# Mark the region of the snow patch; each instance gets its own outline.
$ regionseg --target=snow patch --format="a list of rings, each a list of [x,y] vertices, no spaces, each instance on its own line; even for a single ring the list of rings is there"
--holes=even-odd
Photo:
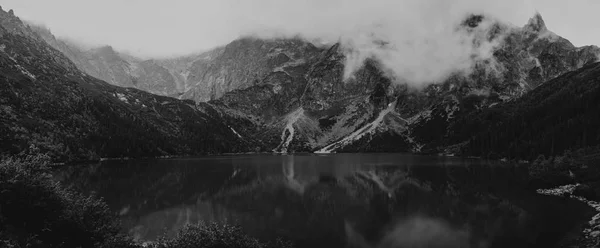
[[[229,127],[233,133],[239,137],[239,138],[243,138],[242,137],[236,130],[231,127]]]
[[[18,65],[16,65],[18,69],[19,69],[21,73],[30,78],[35,80],[36,79],[35,75],[34,75],[28,71],[23,67],[17,64]]]
[[[274,72],[283,72],[289,75],[284,69],[288,67],[295,67],[305,63],[305,60],[303,59],[296,59],[298,60],[294,60],[286,62],[279,66],[274,68],[273,71]]]
[[[126,103],[128,103],[128,99],[126,98],[125,94],[121,93],[116,93],[116,97],[120,100]]]

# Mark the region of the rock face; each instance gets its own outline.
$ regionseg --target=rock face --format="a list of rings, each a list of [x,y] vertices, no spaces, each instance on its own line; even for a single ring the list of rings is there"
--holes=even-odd
[[[252,139],[252,134],[259,133],[260,124],[235,111],[204,103],[200,104],[152,94],[136,89],[113,86],[81,72],[65,55],[48,45],[43,38],[11,14],[0,10],[0,97],[0,155],[24,154],[41,152],[50,154],[55,160],[68,161],[106,157],[133,157],[238,152],[261,149],[262,141]],[[111,56],[111,49],[99,49],[98,53],[106,59],[119,59]]]
[[[202,101],[214,100],[233,90],[247,88],[254,85],[268,74],[274,71],[280,71],[284,68],[296,66],[304,63],[318,53],[318,49],[311,44],[298,39],[285,39],[265,40],[253,38],[242,38],[231,43],[224,47],[213,52],[210,58],[195,61],[188,69],[189,73],[188,78],[189,88],[181,98]]]
[[[524,96],[507,104],[503,104],[474,112],[457,119],[450,128],[451,138],[454,142],[464,140],[469,141],[462,146],[462,153],[475,156],[498,158],[511,158],[534,159],[540,155],[552,156],[561,155],[567,150],[597,146],[600,142],[600,119],[598,115],[600,108],[600,83],[600,63],[593,63],[575,71],[566,73],[541,85]]]
[[[193,56],[182,57],[174,59],[156,60],[144,60],[115,51],[111,46],[105,46],[88,50],[85,50],[69,42],[57,38],[48,30],[42,27],[30,26],[50,45],[61,52],[75,64],[78,68],[91,76],[105,81],[116,86],[129,87],[135,88],[156,94],[168,96],[177,96],[184,91],[186,83],[186,67],[197,57]]]
[[[226,94],[220,99],[213,102],[257,116],[269,123],[268,133],[276,152],[309,151],[319,147],[323,147],[350,134],[376,118],[379,112],[388,107],[390,101],[386,95],[391,84],[389,80],[381,74],[375,61],[369,61],[365,67],[357,72],[356,77],[343,81],[344,57],[339,45],[335,45],[322,51],[319,55],[306,60],[302,63],[296,63],[274,69],[259,81],[257,85],[243,90],[237,90]]]
[[[42,27],[32,26],[33,30],[40,34],[48,44],[65,54],[81,70],[92,76],[118,86],[136,88],[156,94],[203,102],[219,98],[229,91],[250,87],[267,73],[278,68],[302,63],[316,54],[318,50],[315,46],[299,39],[285,39],[265,40],[253,38],[243,38],[235,41],[223,47],[216,48],[200,54],[168,59],[158,59],[144,60],[125,54],[117,52],[109,46],[85,50],[69,42],[56,38],[49,30]]]
[[[370,60],[350,79],[344,81],[345,50],[338,44],[320,50],[320,55],[304,58],[301,63],[279,67],[267,73],[269,66],[257,76],[258,80],[255,85],[245,89],[232,91],[214,102],[259,117],[269,124],[269,136],[276,151],[284,152],[297,151],[336,152],[382,151],[453,152],[446,149],[449,126],[456,119],[469,113],[517,99],[541,84],[562,74],[596,61],[600,52],[598,47],[592,46],[577,48],[567,40],[549,31],[538,13],[522,29],[496,22],[489,29],[487,39],[497,39],[500,45],[494,50],[493,58],[478,62],[469,75],[455,75],[440,84],[433,84],[421,91],[414,91],[404,86],[392,84],[376,61]],[[485,20],[485,16],[469,16],[461,27],[468,30],[477,28],[480,23]]]
[[[567,40],[548,30],[540,14],[536,14],[524,27],[516,27],[492,20],[480,15],[467,16],[458,28],[468,32],[484,29],[486,35],[479,38],[496,41],[499,45],[495,47],[492,58],[477,62],[468,75],[456,73],[443,82],[431,85],[422,90],[416,91],[404,85],[392,83],[377,60],[370,59],[348,79],[343,79],[347,50],[339,44],[318,47],[301,39],[271,39],[243,38],[224,46],[198,55],[162,60],[142,60],[116,52],[110,46],[84,51],[56,38],[47,30],[12,24],[14,18],[3,18],[3,27],[41,42],[45,41],[58,50],[43,48],[53,53],[53,61],[79,75],[75,66],[90,75],[116,85],[140,89],[156,94],[209,103],[199,105],[215,111],[197,110],[203,113],[219,113],[226,123],[231,123],[229,117],[242,120],[244,130],[253,131],[242,134],[237,131],[232,132],[250,140],[251,145],[240,150],[253,150],[265,148],[278,152],[316,151],[325,153],[332,152],[399,151],[455,153],[463,140],[451,136],[451,127],[456,121],[479,111],[515,101],[545,82],[565,73],[578,69],[598,60],[600,49],[594,46],[575,47]],[[251,143],[259,139],[261,146]],[[484,40],[476,40],[475,45]]]

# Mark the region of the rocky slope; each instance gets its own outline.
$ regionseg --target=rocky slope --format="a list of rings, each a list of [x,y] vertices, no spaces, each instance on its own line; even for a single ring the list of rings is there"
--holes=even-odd
[[[478,26],[486,17],[478,15],[469,16],[460,27],[468,32],[484,32],[484,39],[497,40],[500,45],[494,51],[493,58],[476,62],[475,66],[469,75],[456,74],[440,84],[433,84],[421,91],[415,91],[401,85],[394,85],[382,72],[382,67],[374,60],[369,60],[351,79],[343,80],[346,49],[338,44],[326,49],[320,49],[320,54],[303,59],[299,62],[276,68],[258,79],[254,86],[241,90],[232,91],[214,102],[259,117],[269,123],[268,137],[275,151],[285,152],[294,151],[338,152],[381,151],[440,151],[447,145],[448,127],[455,119],[474,111],[517,99],[546,81],[595,61],[600,53],[600,48],[593,46],[577,48],[567,40],[553,33],[547,29],[541,16],[537,14],[522,28],[496,22],[488,28]]]
[[[86,159],[97,159],[101,157],[127,157],[240,152],[262,148],[262,142],[252,138],[261,124],[240,113],[205,103],[199,104],[151,94],[140,90],[113,86],[81,72],[65,55],[50,46],[34,31],[11,12],[0,11],[0,111],[0,151],[2,155],[44,152],[51,154],[54,159],[64,161]]]
[[[315,55],[318,50],[311,44],[298,39],[286,39],[266,40],[251,38],[244,38],[234,41],[226,46],[213,49],[203,53],[167,59],[151,59],[145,60],[123,53],[116,52],[110,45],[88,50],[83,49],[72,43],[56,37],[47,28],[32,25],[32,29],[43,37],[51,46],[60,51],[73,61],[78,68],[92,76],[118,86],[135,88],[161,95],[171,96],[203,102],[219,98],[224,94],[233,90],[246,88],[252,86],[256,81],[277,68],[301,63]]]
[[[600,48],[593,46],[576,48],[567,40],[548,31],[539,13],[531,19],[528,24],[521,28],[513,27],[497,23],[489,30],[490,37],[497,36],[501,39],[501,45],[495,49],[493,60],[481,61],[477,63],[471,75],[452,77],[440,84],[430,86],[422,92],[403,94],[398,95],[400,104],[394,109],[407,121],[407,131],[398,134],[411,142],[413,151],[442,151],[446,145],[445,141],[451,133],[448,127],[455,119],[477,110],[485,108],[517,99],[544,82],[565,73],[579,68],[597,60],[600,53]],[[393,144],[397,142],[394,134],[390,132],[391,128],[384,127],[382,132],[377,133],[357,142],[352,151],[368,149],[381,142]],[[480,16],[472,16],[467,22],[469,28],[477,27],[475,21],[481,21]],[[390,150],[384,146],[382,149],[374,148],[374,150]]]
[[[548,30],[541,16],[537,14],[522,28],[499,22],[480,15],[471,15],[457,28],[465,32],[484,34],[473,45],[490,40],[498,43],[491,58],[477,61],[468,75],[456,73],[443,82],[434,84],[418,91],[403,85],[393,83],[377,60],[371,58],[350,78],[344,80],[344,68],[349,48],[336,44],[326,47],[318,47],[301,39],[272,39],[242,38],[227,45],[202,54],[166,60],[141,60],[116,52],[110,47],[81,51],[53,36],[46,29],[33,28],[44,40],[65,54],[79,69],[113,84],[136,88],[163,95],[176,96],[198,102],[210,101],[209,106],[224,114],[249,121],[256,132],[240,135],[247,138],[260,137],[263,146],[275,152],[358,152],[381,151],[448,152],[457,151],[447,146],[462,142],[451,137],[450,127],[455,121],[487,108],[514,101],[545,82],[567,72],[575,70],[598,59],[600,49],[594,46],[576,47],[567,40]],[[256,150],[255,145],[245,150]],[[479,25],[484,22],[493,24]]]
[[[79,69],[92,76],[117,86],[137,88],[151,93],[168,96],[177,96],[185,90],[187,77],[186,76],[187,67],[197,59],[203,59],[206,55],[192,55],[178,58],[157,60],[153,59],[147,60],[140,59],[126,54],[117,52],[110,46],[105,46],[86,50],[70,42],[57,38],[46,28],[34,25],[30,25],[33,30],[37,33],[50,45],[61,52],[75,64]]]
[[[600,63],[593,63],[575,71],[567,73],[545,83],[515,101],[476,111],[458,119],[450,128],[450,142],[469,141],[461,146],[462,153],[470,155],[497,158],[515,158],[534,159],[539,155],[553,156],[562,155],[564,151],[593,146],[600,144],[600,92]]]

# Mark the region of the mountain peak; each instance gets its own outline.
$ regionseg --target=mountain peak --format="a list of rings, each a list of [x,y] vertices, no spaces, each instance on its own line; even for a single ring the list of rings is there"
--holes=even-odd
[[[472,28],[476,28],[485,18],[485,16],[478,14],[469,14],[466,19],[463,21],[462,26],[466,26]]]
[[[529,19],[528,23],[525,25],[525,29],[535,32],[541,32],[547,30],[546,24],[545,23],[540,13],[538,12],[537,11],[533,17]]]
[[[106,54],[104,55],[112,54],[116,53],[112,46],[108,45],[103,45],[105,46],[98,47],[94,49],[93,49],[96,53],[101,54]]]

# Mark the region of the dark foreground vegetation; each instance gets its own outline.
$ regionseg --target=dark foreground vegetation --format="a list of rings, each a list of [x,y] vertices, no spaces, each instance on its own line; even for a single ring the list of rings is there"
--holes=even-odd
[[[541,154],[547,156],[560,156],[564,151],[597,146],[600,142],[600,68],[600,63],[593,63],[575,71],[566,73],[543,84],[514,101],[492,107],[479,110],[456,120],[452,125],[450,135],[451,143],[460,143],[468,141],[462,148],[461,154],[496,159],[502,158],[534,160]]]
[[[0,247],[100,247],[104,248],[135,247],[143,247],[127,236],[122,234],[120,224],[117,218],[102,200],[92,196],[86,196],[78,193],[71,189],[65,188],[51,178],[49,163],[50,157],[42,155],[31,155],[24,158],[12,159],[3,159],[0,163]],[[209,248],[213,247],[226,248],[251,248],[292,247],[287,243],[279,240],[275,242],[264,243],[247,235],[238,227],[211,223],[213,224],[200,224],[186,227],[173,238],[163,238],[156,242],[147,246],[157,248],[181,247],[186,248]]]
[[[584,148],[565,151],[562,155],[556,156],[550,156],[540,155],[529,165],[530,183],[530,188],[550,188],[562,185],[579,183],[581,185],[575,190],[574,194],[584,197],[589,200],[600,201],[600,146],[592,146]]]

